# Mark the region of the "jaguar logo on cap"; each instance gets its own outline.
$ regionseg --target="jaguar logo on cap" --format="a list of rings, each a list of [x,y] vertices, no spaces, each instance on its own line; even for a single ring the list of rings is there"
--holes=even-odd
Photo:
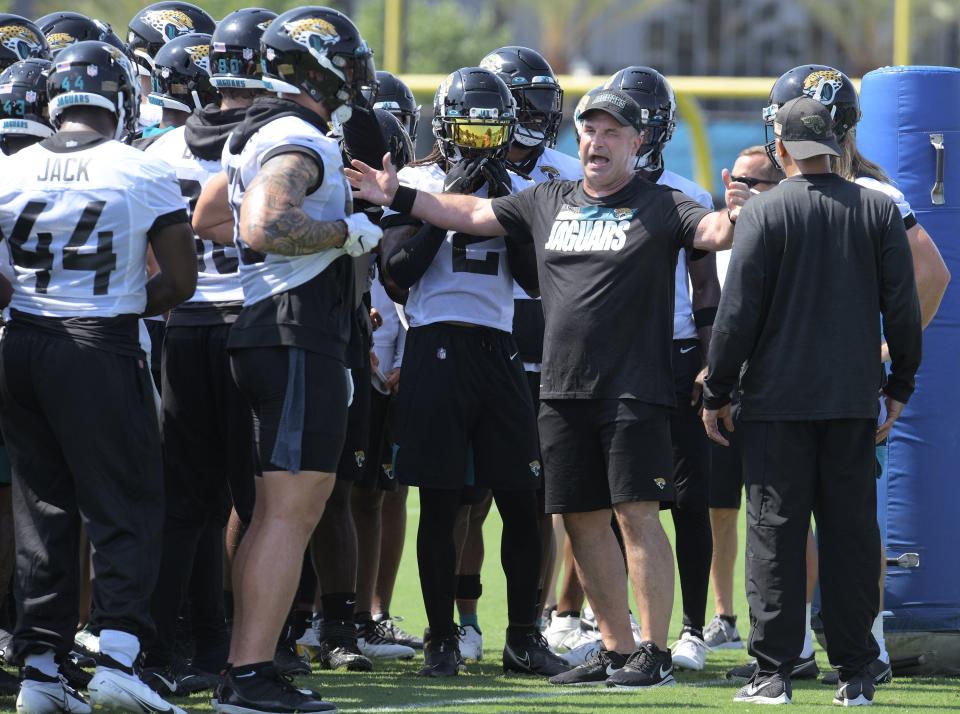
[[[823,118],[817,115],[808,116],[802,117],[801,120],[805,127],[817,135],[823,135],[826,129],[826,124],[823,119]]]

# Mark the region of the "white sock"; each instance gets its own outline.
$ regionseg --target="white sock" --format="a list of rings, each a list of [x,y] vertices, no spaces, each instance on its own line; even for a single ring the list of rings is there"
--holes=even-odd
[[[58,674],[58,667],[56,663],[54,650],[49,649],[39,654],[30,654],[25,657],[25,665],[35,669],[50,677],[56,677]]]
[[[874,620],[871,631],[880,648],[880,653],[878,658],[885,663],[889,664],[889,654],[886,648],[883,629],[883,614],[881,611]]]
[[[122,631],[107,629],[103,629],[100,634],[100,652],[112,658],[126,667],[132,667],[134,662],[140,651],[139,639],[135,635]]]
[[[800,656],[804,658],[808,658],[814,653],[812,628],[811,624],[812,610],[812,603],[806,603],[805,610],[805,629],[803,649]]]

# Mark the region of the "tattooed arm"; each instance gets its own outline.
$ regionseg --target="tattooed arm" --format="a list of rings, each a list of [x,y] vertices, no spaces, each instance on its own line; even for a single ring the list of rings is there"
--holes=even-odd
[[[308,216],[301,208],[307,193],[320,179],[320,168],[315,160],[302,153],[286,153],[267,159],[245,193],[240,212],[240,238],[255,251],[291,256],[306,255],[329,249],[342,247],[347,237],[347,228],[344,220],[318,221]]]

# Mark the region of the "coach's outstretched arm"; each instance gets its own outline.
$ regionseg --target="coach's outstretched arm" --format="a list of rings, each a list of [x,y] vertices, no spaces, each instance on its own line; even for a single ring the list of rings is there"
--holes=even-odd
[[[461,232],[474,236],[500,236],[507,232],[497,219],[492,208],[492,200],[462,194],[422,192],[403,187],[398,197],[399,182],[396,170],[392,163],[390,155],[386,154],[383,159],[384,170],[377,170],[358,160],[352,161],[353,169],[347,167],[344,172],[354,189],[354,196],[377,205],[388,206],[401,213],[407,213],[433,226]]]

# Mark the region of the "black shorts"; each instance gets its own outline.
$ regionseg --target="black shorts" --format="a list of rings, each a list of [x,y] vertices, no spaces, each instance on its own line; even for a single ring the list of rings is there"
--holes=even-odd
[[[540,405],[539,426],[546,481],[546,509],[548,513],[583,512],[605,509],[622,502],[672,500],[674,495],[672,454],[669,423],[670,408],[628,399],[604,400],[543,400]]]
[[[352,482],[358,482],[365,476],[367,461],[370,456],[369,449],[371,394],[372,389],[369,358],[364,367],[351,369],[351,378],[353,386],[353,397],[348,412],[346,438],[337,469],[337,479]]]
[[[165,335],[162,363],[163,445],[167,508],[187,511],[168,515],[194,520],[208,514],[225,525],[232,501],[242,521],[247,524],[252,516],[255,493],[254,478],[258,470],[252,410],[234,381],[226,348],[230,330],[230,324],[168,327]]]
[[[735,422],[735,431],[728,434],[721,424],[720,431],[731,444],[727,447],[711,442],[711,469],[709,491],[709,508],[722,508],[739,509],[741,505],[741,496],[744,484],[741,450],[741,435]]]
[[[706,511],[708,507],[708,496],[710,476],[710,441],[705,432],[699,412],[701,402],[691,405],[691,396],[696,378],[703,366],[702,351],[699,339],[674,340],[672,362],[677,406],[673,410],[670,417],[670,426],[673,451],[673,468],[675,495],[674,503],[678,508],[688,511]]]
[[[388,491],[397,491],[399,486],[393,470],[393,433],[394,397],[371,388],[370,397],[368,448],[362,475],[356,486],[360,488]]]
[[[407,336],[397,399],[398,419],[397,475],[401,483],[429,488],[460,489],[467,483],[467,450],[472,446],[475,462],[475,486],[508,490],[536,490],[541,479],[541,467],[537,452],[536,425],[529,389],[513,338],[507,333],[487,328],[459,326],[439,323],[410,329]]]
[[[349,394],[351,389],[349,372],[340,360],[299,348],[275,346],[231,350],[231,365],[235,380],[257,417],[259,458],[262,471],[314,471],[335,474],[345,440]]]

